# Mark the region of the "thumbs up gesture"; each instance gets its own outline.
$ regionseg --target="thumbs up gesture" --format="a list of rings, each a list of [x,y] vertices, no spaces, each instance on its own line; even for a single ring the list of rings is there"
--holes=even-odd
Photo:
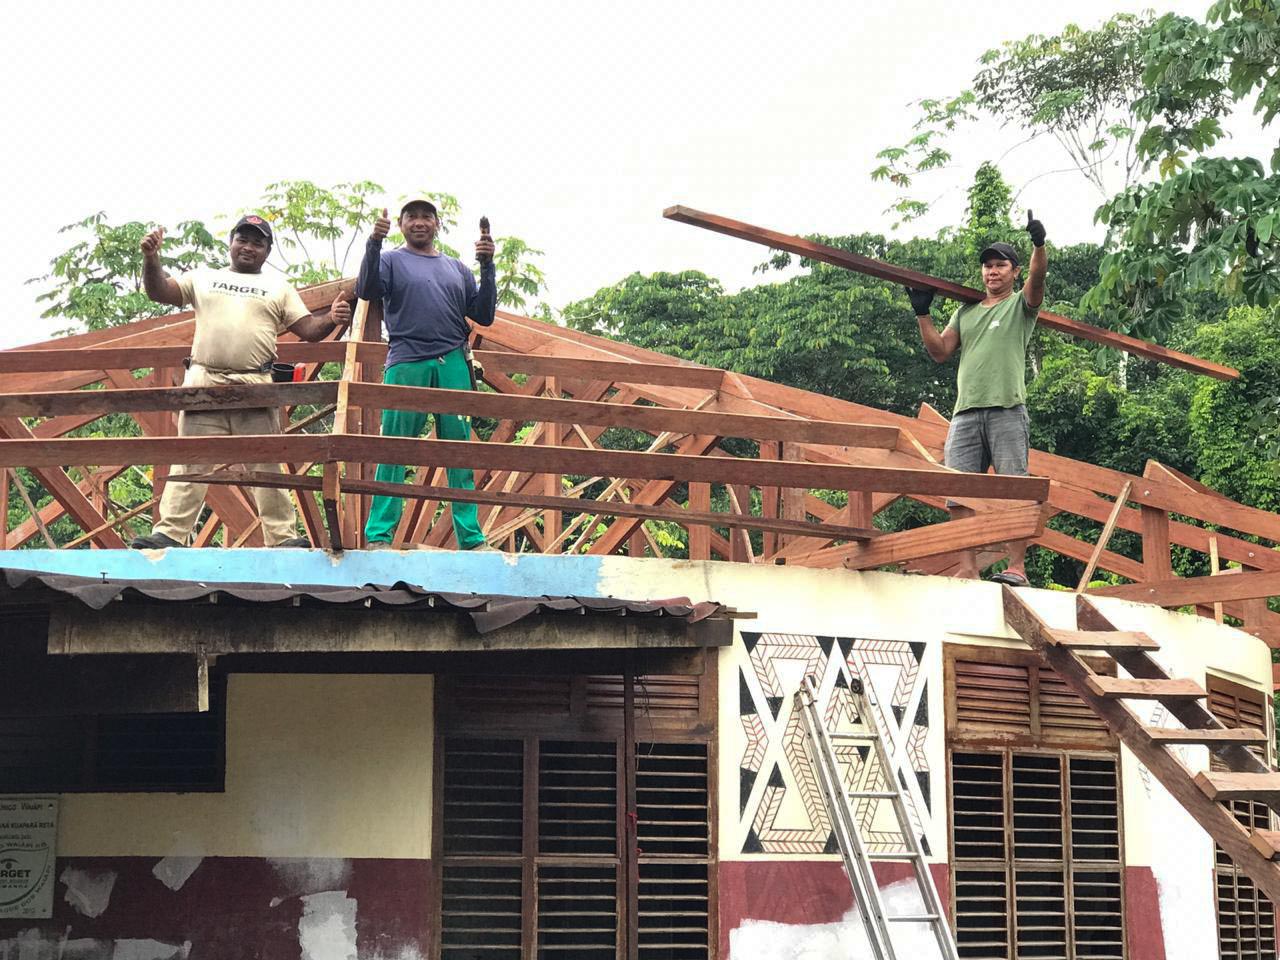
[[[140,248],[145,258],[150,259],[158,256],[160,251],[164,234],[164,228],[158,227],[146,235],[140,243]]]
[[[1045,228],[1041,222],[1033,217],[1033,212],[1029,209],[1026,230],[1029,235],[1034,246],[1039,247],[1044,245],[1046,236],[1046,232]]]
[[[490,235],[490,228],[487,216],[481,216],[480,221],[480,237],[475,246],[477,258],[481,264],[492,262],[495,252],[495,245]]]
[[[380,216],[375,220],[371,234],[371,238],[379,242],[385,239],[388,235],[390,231],[390,222],[387,209],[383,208]]]

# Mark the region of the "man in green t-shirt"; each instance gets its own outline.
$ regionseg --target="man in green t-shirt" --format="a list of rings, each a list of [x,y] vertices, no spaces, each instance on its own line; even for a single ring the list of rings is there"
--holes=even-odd
[[[1025,355],[1044,296],[1047,267],[1044,226],[1028,212],[1027,230],[1033,245],[1026,281],[1019,294],[1013,287],[1021,271],[1017,250],[1005,243],[992,243],[980,253],[986,298],[980,302],[959,305],[945,329],[939,333],[929,313],[934,293],[931,289],[908,289],[908,294],[917,317],[925,349],[936,362],[943,363],[960,350],[956,403],[945,446],[945,465],[961,471],[984,473],[992,466],[997,474],[1028,475],[1029,421],[1025,405]],[[991,579],[1013,585],[1026,585],[1024,540],[1008,544],[1009,566]],[[970,578],[978,577],[975,551],[963,551],[957,575]],[[973,510],[949,502],[953,517],[972,516]]]

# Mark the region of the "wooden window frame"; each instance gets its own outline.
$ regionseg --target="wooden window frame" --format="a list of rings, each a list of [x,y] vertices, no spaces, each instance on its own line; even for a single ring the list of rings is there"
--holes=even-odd
[[[1039,655],[1032,651],[964,644],[947,643],[943,646],[945,735],[948,746],[961,745],[968,747],[1015,747],[1035,750],[1046,748],[1105,752],[1118,749],[1119,739],[1105,727],[1098,732],[1067,735],[1055,730],[1046,731],[1040,717],[1040,670],[1047,667]],[[984,731],[965,729],[958,720],[956,666],[957,660],[1004,666],[1024,667],[1028,669],[1030,705],[1030,729],[1027,734],[1004,731]],[[1098,674],[1114,676],[1117,669],[1114,660],[1107,658],[1086,658],[1089,664]]]
[[[1075,915],[1072,878],[1078,870],[1088,870],[1091,864],[1099,870],[1115,870],[1119,879],[1120,923],[1123,957],[1128,958],[1131,953],[1127,920],[1127,895],[1123,778],[1119,751],[1036,748],[1009,745],[975,746],[964,744],[949,744],[947,753],[948,853],[950,872],[949,918],[954,931],[957,923],[957,872],[962,864],[956,859],[953,784],[953,755],[957,752],[1001,757],[1005,810],[1003,843],[1008,858],[1001,864],[996,861],[968,860],[963,862],[964,868],[1006,873],[1008,893],[1015,897],[1016,864],[1036,863],[1030,860],[1018,861],[1014,856],[1013,780],[1012,767],[1015,757],[1039,756],[1059,758],[1062,783],[1062,838],[1063,857],[1060,862],[1064,880],[1064,921],[1069,937],[1073,927]],[[1073,759],[1111,760],[1115,763],[1117,816],[1117,861],[1077,861],[1072,855],[1072,816],[1068,770]],[[1006,929],[1009,936],[1010,957],[1017,957],[1015,910],[1012,900],[1006,899]],[[1071,960],[1087,960],[1088,954],[1076,954],[1074,940],[1066,943]],[[1058,864],[1060,861],[1043,861],[1047,864]]]
[[[647,715],[644,703],[648,677],[635,677],[635,712],[628,724],[625,707],[616,711],[590,709],[588,695],[593,677],[582,675],[559,675],[568,680],[568,709],[562,712],[525,712],[507,709],[456,710],[450,702],[451,685],[465,683],[463,675],[436,675],[432,805],[432,854],[436,878],[430,906],[431,924],[427,955],[432,960],[440,960],[444,854],[443,843],[444,740],[450,737],[519,739],[524,745],[524,805],[522,823],[522,948],[522,960],[536,960],[538,952],[534,925],[537,915],[535,876],[539,865],[548,862],[594,863],[594,858],[538,853],[538,761],[540,741],[573,740],[615,743],[618,757],[617,823],[618,957],[622,960],[638,960],[639,867],[644,855],[630,854],[626,847],[635,825],[628,826],[627,809],[636,809],[636,743],[656,742],[704,744],[707,758],[707,958],[719,958],[718,876],[718,659],[716,650],[702,651],[702,669],[698,677],[698,716]],[[528,674],[510,678],[516,687]],[[659,861],[680,858],[664,855],[653,858]],[[456,857],[451,862],[477,860],[470,857]]]
[[[955,643],[944,645],[944,700],[946,756],[946,797],[948,821],[948,856],[950,883],[948,910],[952,929],[956,930],[957,902],[957,873],[953,757],[956,752],[1001,756],[1005,808],[1004,845],[1008,859],[997,869],[1006,872],[1009,896],[1014,896],[1012,765],[1014,756],[1052,756],[1060,758],[1063,783],[1063,868],[1066,895],[1071,898],[1070,879],[1079,866],[1095,863],[1117,871],[1120,884],[1122,955],[1127,958],[1131,953],[1125,898],[1127,890],[1122,763],[1119,739],[1108,730],[1093,734],[1066,735],[1053,729],[1046,732],[1040,721],[1039,686],[1043,659],[1033,651]],[[1030,733],[1022,734],[1003,731],[966,730],[957,720],[956,660],[1027,668],[1030,702]],[[1082,861],[1078,865],[1071,856],[1071,820],[1068,769],[1072,758],[1113,760],[1116,768],[1118,861]],[[1012,902],[1006,900],[1010,956],[1017,956],[1015,910]],[[1111,658],[1089,658],[1090,666],[1098,673],[1115,675],[1116,665]],[[1074,921],[1074,906],[1064,906],[1064,921],[1069,932]],[[988,861],[965,861],[965,865],[984,863]],[[1069,956],[1074,955],[1074,944],[1069,943]]]

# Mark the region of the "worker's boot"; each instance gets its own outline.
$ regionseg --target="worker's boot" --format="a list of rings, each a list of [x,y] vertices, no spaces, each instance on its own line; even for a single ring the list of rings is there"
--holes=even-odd
[[[154,532],[150,535],[137,537],[129,542],[129,547],[135,549],[156,549],[179,548],[186,546],[162,533]]]

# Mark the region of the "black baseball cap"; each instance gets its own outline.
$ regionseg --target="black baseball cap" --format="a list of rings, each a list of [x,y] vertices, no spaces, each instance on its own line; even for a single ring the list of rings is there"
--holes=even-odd
[[[273,244],[273,233],[269,222],[260,216],[253,214],[249,214],[241,217],[231,232],[232,237],[243,227],[249,227],[258,230],[265,238],[269,244]]]
[[[1017,252],[1011,245],[1001,242],[996,242],[987,246],[981,251],[979,259],[980,263],[984,263],[989,259],[1000,259],[1007,260],[1015,266],[1019,266],[1020,262]]]
[[[438,212],[436,207],[432,201],[423,197],[416,197],[410,199],[402,205],[399,216],[403,217],[406,211],[413,206],[426,206],[434,216],[438,216]]]

